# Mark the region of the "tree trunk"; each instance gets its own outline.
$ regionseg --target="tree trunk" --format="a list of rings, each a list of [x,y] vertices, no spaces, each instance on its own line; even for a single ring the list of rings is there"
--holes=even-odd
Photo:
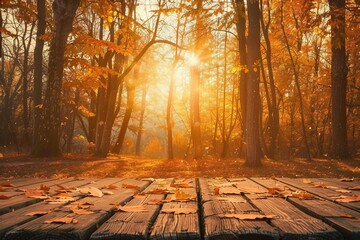
[[[128,126],[131,116],[133,110],[135,95],[135,87],[130,83],[126,83],[127,95],[127,104],[125,113],[121,127],[116,143],[112,151],[114,153],[119,154],[122,148]],[[136,68],[134,72],[134,75],[136,80],[138,73],[136,73],[135,72],[138,72]]]
[[[40,140],[35,144],[35,148],[33,152],[34,156],[48,157],[61,155],[59,143],[59,133],[61,122],[61,95],[62,85],[63,69],[65,48],[68,36],[72,30],[72,26],[76,11],[81,0],[54,0],[53,5],[54,21],[55,23],[53,37],[51,41],[49,57],[48,80],[44,103],[44,114],[42,121],[40,132]]]
[[[261,166],[261,156],[259,136],[259,116],[260,98],[259,94],[260,62],[260,19],[259,0],[248,0],[248,27],[249,31],[248,36],[248,46],[247,67],[249,71],[248,73],[247,92],[246,117],[246,145],[247,143],[246,160],[245,165],[252,167],[256,167]]]
[[[43,63],[43,55],[44,41],[39,37],[45,33],[46,25],[46,3],[45,5],[46,0],[37,0],[37,25],[36,42],[34,52],[34,75],[33,98],[33,110],[34,114],[33,121],[33,140],[32,138],[33,143],[32,147],[33,147],[32,151],[35,151],[34,147],[36,142],[40,141],[40,125],[42,109],[41,107],[42,101],[42,87],[43,81],[42,83],[43,69],[42,67]]]
[[[201,128],[200,113],[199,97],[200,91],[200,68],[198,64],[200,63],[201,59],[201,46],[203,37],[203,23],[201,18],[202,0],[198,0],[197,3],[196,9],[199,10],[196,17],[195,36],[195,48],[193,52],[195,56],[199,61],[199,63],[195,64],[191,67],[190,100],[190,112],[191,132],[194,154],[194,159],[200,159],[202,156]]]
[[[146,97],[148,89],[148,87],[146,84],[143,86],[142,93],[141,110],[139,122],[139,127],[137,135],[136,148],[136,155],[140,156],[141,154],[141,144],[143,129],[144,116],[145,112],[146,102]]]
[[[270,144],[268,153],[269,157],[275,159],[277,158],[279,127],[279,112],[275,88],[275,82],[273,74],[272,59],[272,50],[269,36],[270,18],[271,15],[269,3],[268,1],[268,18],[266,26],[262,14],[261,15],[261,22],[262,32],[265,40],[266,46],[266,58],[270,87],[271,105],[269,105],[269,117],[270,125],[269,123],[270,139]]]
[[[329,0],[331,15],[331,54],[332,58],[331,62],[332,106],[332,133],[331,152],[330,154],[332,158],[341,159],[345,159],[349,157],[347,139],[347,130],[346,107],[347,71],[348,73],[345,44],[345,29],[346,25],[345,18],[345,0]]]

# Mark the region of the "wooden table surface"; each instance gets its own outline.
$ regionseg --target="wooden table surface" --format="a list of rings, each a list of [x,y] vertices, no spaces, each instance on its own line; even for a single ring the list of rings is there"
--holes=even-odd
[[[0,179],[0,239],[38,240],[43,239],[127,239],[172,239],[206,239],[210,240],[221,239],[327,239],[360,239],[360,181],[357,179],[247,178],[229,179],[223,178],[210,179],[206,178],[186,179],[130,179],[106,178],[103,179]]]

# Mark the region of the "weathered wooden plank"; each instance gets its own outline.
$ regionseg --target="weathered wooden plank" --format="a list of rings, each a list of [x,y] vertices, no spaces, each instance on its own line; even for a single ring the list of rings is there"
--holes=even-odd
[[[10,199],[0,200],[0,215],[6,213],[13,211],[20,208],[25,207],[30,205],[41,201],[40,199],[34,198],[29,198],[24,195],[24,193],[25,192],[12,190],[11,192],[2,192],[3,195],[10,196]],[[51,187],[50,190],[50,195],[54,195],[55,193],[53,187],[57,184],[63,184],[73,181],[70,179],[66,179],[62,180],[53,180],[46,182],[47,186]],[[40,183],[36,183],[36,184],[27,185],[23,188],[25,189],[39,189],[41,185]]]
[[[276,229],[263,220],[241,220],[233,217],[229,218],[224,216],[225,214],[242,213],[259,213],[259,209],[250,204],[244,197],[240,195],[241,191],[234,186],[239,180],[237,179],[232,182],[230,182],[225,179],[199,179],[199,184],[202,197],[205,195],[207,201],[202,202],[204,221],[204,239],[210,240],[231,239],[279,239],[279,234]],[[259,189],[255,188],[258,193]],[[250,189],[246,189],[247,193]]]
[[[87,210],[95,212],[90,215],[80,215],[73,213],[70,209],[65,206],[59,208],[58,211],[53,212],[27,223],[17,227],[5,235],[5,239],[38,239],[45,235],[49,239],[88,239],[93,231],[110,217],[114,208],[113,203],[120,204],[130,200],[134,193],[134,189],[124,188],[119,184],[127,184],[128,186],[138,184],[139,188],[142,189],[149,183],[142,181],[127,179],[121,181],[117,180],[112,180],[104,179],[90,185],[91,186],[100,188],[109,184],[119,186],[119,188],[110,190],[115,194],[111,195],[105,195],[101,198],[93,197],[86,197],[75,203],[86,202],[92,204],[94,204]],[[44,221],[59,217],[74,217],[78,220],[77,224],[69,223],[71,224],[44,224]]]
[[[181,191],[194,197],[194,200],[190,200],[175,202],[165,202],[162,206],[161,211],[168,209],[176,208],[181,209],[195,209],[196,213],[170,213],[160,212],[154,224],[150,233],[150,239],[162,240],[177,239],[181,240],[182,239],[201,239],[200,233],[198,213],[199,213],[198,206],[196,199],[197,198],[196,185],[196,179],[187,180],[181,180],[175,183],[185,182],[193,186],[188,188],[180,188]],[[167,198],[173,199],[175,198],[174,194],[169,194]]]
[[[333,196],[337,194],[337,195],[341,195],[350,196],[354,194],[352,193],[348,193],[344,192],[340,193],[335,190],[337,189],[331,188],[327,188],[315,187],[317,183],[311,183],[309,184],[303,183],[303,180],[298,178],[293,179],[287,178],[279,178],[277,180],[287,184],[291,186],[293,186],[311,193],[320,197],[326,199],[330,201],[334,201],[334,200]],[[337,203],[343,206],[347,207],[360,212],[360,202],[352,202],[348,203]]]
[[[263,213],[267,215],[274,215],[274,218],[270,219],[271,224],[279,229],[280,229],[282,239],[301,239],[305,238],[324,239],[342,239],[341,234],[328,225],[309,215],[303,212],[289,203],[285,199],[278,197],[267,197],[264,195],[260,196],[256,193],[268,191],[267,189],[255,182],[250,180],[246,180],[234,184],[241,189],[246,186],[249,190],[249,193],[245,193],[245,196],[249,198],[254,205]],[[266,181],[273,185],[272,180],[258,179],[263,182]],[[250,192],[252,188],[254,192]]]
[[[0,216],[0,240],[6,233],[17,226],[19,226],[36,218],[40,216],[34,215],[32,216],[26,215],[33,212],[50,212],[67,203],[51,204],[46,203],[48,202],[39,202],[32,205],[4,214]],[[90,183],[89,180],[74,180],[76,181],[68,182],[65,186],[69,188],[83,186]]]
[[[343,206],[327,200],[321,199],[315,199],[301,200],[297,198],[292,197],[288,197],[287,200],[295,206],[307,213],[319,219],[333,227],[344,235],[348,239],[360,239],[360,223],[353,220],[360,219],[359,212],[350,209]],[[254,180],[267,187],[271,188],[275,186],[281,188],[291,188],[295,191],[300,189],[288,185],[284,183],[278,182],[274,185],[274,181],[272,180],[254,179]]]
[[[117,212],[110,218],[98,229],[91,235],[91,239],[147,239],[149,234],[150,229],[158,214],[160,208],[160,204],[156,204],[159,200],[163,200],[166,196],[166,194],[148,194],[144,195],[140,195],[136,196],[130,201],[125,206],[144,206],[147,211],[145,212]],[[143,192],[144,193],[152,191],[156,189],[163,189],[170,185],[173,181],[173,179],[165,179],[163,180],[156,180],[149,185]]]

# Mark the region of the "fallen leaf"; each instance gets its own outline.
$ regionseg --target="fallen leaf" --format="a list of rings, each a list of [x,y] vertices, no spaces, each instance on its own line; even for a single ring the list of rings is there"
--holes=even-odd
[[[355,217],[350,214],[347,214],[346,213],[338,215],[338,217],[349,218],[353,218]]]
[[[335,200],[337,201],[336,202],[344,203],[359,202],[360,200],[360,195],[355,195],[351,196],[340,196],[340,198]]]
[[[122,187],[123,188],[133,189],[140,190],[140,187],[135,185],[128,184],[124,184],[123,182]]]
[[[71,202],[76,201],[76,199],[68,194],[69,193],[59,193],[61,194],[52,197],[46,200],[44,200],[50,204],[55,204]]]
[[[133,213],[140,212],[146,212],[150,210],[148,210],[142,205],[135,205],[133,206],[116,206],[116,209],[120,211]]]
[[[58,189],[54,191],[59,192],[66,192],[75,190],[77,189],[73,187],[71,188],[67,187],[60,184],[56,184],[56,185],[58,188]]]
[[[186,207],[184,208],[176,208],[162,209],[161,211],[162,213],[166,213],[183,214],[188,214],[197,213],[197,209],[194,207]]]
[[[30,212],[25,215],[27,216],[40,216],[48,214],[50,212],[44,211],[40,211],[36,212]]]
[[[51,188],[44,184],[41,184],[40,188],[38,188],[46,193],[48,193],[50,189]]]
[[[93,214],[94,212],[83,209],[83,208],[72,207],[70,208],[75,214],[82,215],[86,215]]]
[[[191,200],[195,200],[196,198],[196,197],[190,194],[188,194],[184,192],[181,190],[176,190],[174,194],[175,200],[182,200],[180,201],[184,200],[186,201]]]
[[[279,188],[275,187],[271,188],[269,188],[268,191],[269,194],[274,195],[280,195],[280,194],[283,190]]]
[[[219,195],[220,193],[220,188],[216,187],[214,189],[214,193],[215,195]]]
[[[141,181],[148,181],[152,182],[156,180],[153,178],[142,178]]]
[[[155,205],[162,204],[163,203],[163,199],[152,199],[148,201],[147,204],[150,205]]]
[[[354,180],[354,178],[341,178],[340,181],[343,182],[353,182]]]
[[[15,187],[15,185],[10,182],[6,181],[7,182],[0,182],[0,186],[5,187]]]
[[[146,192],[148,194],[166,194],[168,193],[167,189],[155,188],[157,189],[153,189]]]
[[[74,218],[68,217],[64,217],[62,218],[55,218],[48,220],[44,221],[44,223],[49,224],[56,223],[60,223],[67,224],[74,223],[74,224],[78,223],[78,220]]]
[[[313,199],[316,197],[311,194],[306,192],[294,192],[290,195],[293,197],[297,198],[301,200],[306,200]]]
[[[225,214],[220,216],[220,217],[229,218],[236,218],[242,220],[247,220],[268,219],[272,219],[277,216],[275,215],[271,215],[253,214],[245,214],[237,213],[234,213],[230,214]]]
[[[11,197],[3,195],[0,195],[0,200],[5,200],[11,198]]]
[[[313,187],[318,188],[325,188],[325,189],[329,187],[324,183],[318,183]]]
[[[24,195],[25,193],[25,196],[30,198],[45,199],[49,198],[49,197],[43,190],[35,189],[26,189]]]
[[[117,189],[118,187],[113,185],[107,185],[109,186],[104,186],[100,189]]]
[[[170,184],[170,187],[177,188],[191,188],[195,187],[193,186],[188,183],[184,182],[185,183],[176,183]]]
[[[115,193],[111,191],[103,191],[105,190],[102,191],[104,195],[112,195]]]
[[[307,184],[311,184],[312,182],[312,180],[308,179],[303,179],[303,183]]]
[[[336,192],[345,193],[349,193],[353,192],[350,190],[343,189],[340,189],[336,190]]]
[[[98,197],[102,197],[104,195],[102,191],[99,189],[95,187],[82,187],[84,188],[79,188],[78,191],[83,194],[88,194],[90,196]]]

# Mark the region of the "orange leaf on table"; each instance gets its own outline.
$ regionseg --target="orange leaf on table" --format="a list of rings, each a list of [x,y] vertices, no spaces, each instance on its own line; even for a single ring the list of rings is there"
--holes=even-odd
[[[35,189],[26,189],[25,192],[25,196],[30,198],[34,198],[43,199],[49,198],[48,194],[47,196],[46,194],[43,190]]]
[[[120,211],[132,213],[141,212],[146,212],[150,211],[148,210],[142,205],[136,205],[132,206],[116,206],[116,209]]]
[[[294,192],[290,195],[293,197],[297,198],[301,200],[306,200],[313,199],[316,197],[311,194],[306,192]]]
[[[7,182],[0,182],[0,186],[3,187],[15,187],[15,185],[10,182],[6,181]]]
[[[279,194],[283,191],[279,188],[275,187],[271,188],[269,188],[268,191],[269,194],[274,195],[281,195]]]
[[[51,188],[44,184],[41,184],[40,188],[38,189],[41,190],[47,193],[47,191],[48,193],[50,189]]]
[[[90,211],[80,208],[74,207],[69,208],[76,214],[81,215],[87,215],[95,213],[91,211]]]
[[[354,178],[341,178],[340,181],[343,182],[353,182],[354,180]]]
[[[184,183],[176,183],[170,184],[170,187],[177,188],[193,188],[193,186],[186,182],[182,182]]]
[[[11,197],[3,195],[0,195],[0,200],[6,200],[10,198],[11,198]]]
[[[188,194],[181,190],[176,190],[174,194],[175,200],[185,201],[194,200],[196,199],[196,197],[190,194]]]
[[[58,189],[54,191],[59,192],[66,192],[74,190],[76,190],[76,188],[71,188],[64,186],[60,184],[56,184],[56,185],[58,188]]]
[[[122,188],[134,189],[138,190],[141,188],[139,186],[128,184],[123,183],[122,186]]]
[[[117,189],[118,187],[113,185],[107,185],[109,186],[104,186],[100,189]]]
[[[48,214],[50,212],[44,211],[39,211],[35,212],[30,212],[25,215],[27,216],[40,216]]]
[[[352,196],[340,196],[340,198],[335,201],[337,202],[344,203],[359,202],[360,202],[360,195],[354,195]]]
[[[166,194],[169,192],[165,189],[157,188],[155,189],[153,189],[146,192],[148,194]]]
[[[47,224],[58,223],[67,224],[74,223],[74,224],[78,223],[78,220],[74,218],[68,217],[65,217],[61,218],[55,218],[48,220],[47,220],[43,222]]]

